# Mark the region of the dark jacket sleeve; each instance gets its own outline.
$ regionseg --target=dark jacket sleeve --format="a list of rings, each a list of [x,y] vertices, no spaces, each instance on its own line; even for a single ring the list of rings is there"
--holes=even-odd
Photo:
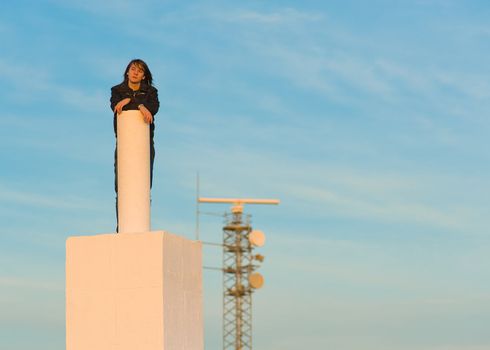
[[[133,98],[133,102],[135,106],[140,106],[138,105],[143,104],[150,112],[154,117],[157,112],[158,112],[159,108],[158,90],[154,87],[150,86],[145,94],[137,95]]]
[[[124,99],[121,93],[120,89],[118,89],[118,86],[115,86],[111,88],[111,94],[110,105],[113,112],[118,102],[119,102],[123,99]]]
[[[146,97],[146,101],[143,103],[153,116],[158,113],[159,107],[158,91],[156,88],[152,87],[149,91]]]

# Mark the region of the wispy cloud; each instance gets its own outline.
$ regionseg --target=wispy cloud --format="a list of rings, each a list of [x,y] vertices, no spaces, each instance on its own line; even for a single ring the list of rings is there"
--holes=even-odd
[[[217,6],[211,9],[209,6],[196,5],[192,5],[179,10],[169,11],[160,16],[161,23],[174,23],[176,19],[188,22],[193,21],[207,21],[217,23],[221,22],[226,23],[252,25],[272,25],[277,26],[316,22],[325,19],[324,13],[316,12],[310,12],[291,7],[275,8],[269,11],[262,11],[248,8],[245,6]]]
[[[295,201],[299,201],[305,203],[309,203],[309,207],[317,207],[321,206],[331,214],[335,213],[342,216],[381,220],[387,222],[393,221],[398,222],[417,222],[439,226],[447,228],[462,228],[466,226],[459,222],[457,218],[434,207],[417,203],[411,203],[404,200],[398,201],[383,199],[378,197],[371,200],[362,199],[340,194],[334,191],[330,191],[324,187],[295,185],[284,185],[284,193],[288,193]]]
[[[481,233],[487,223],[477,193],[471,194],[465,192],[464,196],[471,195],[475,202],[473,207],[468,207],[469,203],[456,200],[464,194],[457,194],[460,190],[457,184],[461,182],[460,175],[413,172],[382,171],[357,167],[340,167],[308,162],[277,155],[273,152],[262,152],[250,150],[235,150],[229,154],[205,145],[201,141],[197,159],[193,154],[195,150],[192,145],[187,144],[185,149],[179,149],[180,158],[196,160],[183,166],[193,173],[197,168],[208,173],[208,178],[203,188],[210,194],[217,195],[237,192],[238,188],[233,180],[237,170],[243,175],[248,174],[247,184],[242,182],[239,191],[275,195],[279,195],[303,214],[326,218],[333,216],[389,223],[411,223],[415,225],[426,225],[446,229],[451,231]],[[249,164],[244,168],[229,167],[226,174],[210,169],[219,169],[222,164],[233,164],[235,159],[240,159],[241,164]],[[193,186],[194,180],[184,177],[181,186]]]
[[[392,104],[408,104],[413,99],[421,99],[433,103],[444,112],[450,112],[454,109],[455,101],[448,100],[443,91],[453,91],[452,99],[456,98],[483,101],[490,95],[490,85],[483,76],[469,72],[458,72],[447,69],[428,68],[416,68],[411,65],[381,56],[377,58],[361,57],[354,53],[335,47],[335,42],[328,47],[323,47],[319,42],[306,47],[300,43],[298,48],[292,48],[286,45],[263,45],[254,42],[257,52],[268,57],[267,62],[275,63],[269,67],[276,73],[283,76],[302,89],[310,89],[338,102],[359,104],[359,96],[352,96],[352,89],[364,94]]]
[[[71,0],[65,1],[55,0],[51,0],[51,2],[61,7],[66,7],[84,11],[91,14],[96,15],[123,17],[135,16],[133,14],[139,14],[146,13],[145,9],[155,3],[155,1],[149,0],[144,0],[137,3],[129,0],[109,0],[102,2],[94,0],[89,0],[85,1],[81,0]]]
[[[36,291],[34,290],[57,291],[64,291],[64,283],[61,281],[52,282],[54,281],[40,280],[36,281],[30,277],[28,278],[10,277],[4,276],[0,276],[0,287],[3,288],[26,289]]]
[[[0,60],[0,76],[13,87],[7,92],[10,99],[24,102],[29,101],[33,103],[39,103],[42,99],[43,103],[49,102],[54,105],[64,104],[76,107],[81,110],[92,110],[98,106],[107,106],[107,95],[101,90],[91,91],[77,87],[64,85],[55,81],[52,72],[46,69],[42,69],[37,66],[33,66]]]
[[[14,204],[31,207],[44,208],[65,209],[63,210],[81,209],[95,211],[103,209],[103,207],[95,200],[80,197],[65,195],[56,195],[23,191],[21,190],[15,189],[5,184],[0,184],[0,202],[2,202],[6,205],[10,205]]]
[[[320,13],[315,13],[298,10],[294,8],[283,8],[275,11],[267,12],[262,12],[245,9],[232,10],[220,12],[220,10],[209,15],[213,20],[217,20],[233,22],[240,22],[254,24],[254,23],[265,24],[288,24],[296,22],[315,22],[324,19],[324,15]]]

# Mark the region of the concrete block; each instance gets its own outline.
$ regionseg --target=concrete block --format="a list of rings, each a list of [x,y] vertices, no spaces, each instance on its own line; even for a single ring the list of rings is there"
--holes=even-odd
[[[162,231],[154,231],[143,233],[106,234],[94,236],[70,237],[66,243],[66,350],[203,350],[202,285],[202,247],[200,242],[193,241]]]

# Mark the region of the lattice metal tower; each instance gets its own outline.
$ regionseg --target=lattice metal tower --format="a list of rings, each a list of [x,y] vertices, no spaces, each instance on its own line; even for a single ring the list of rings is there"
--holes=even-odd
[[[253,264],[252,246],[248,238],[251,231],[250,220],[250,215],[244,222],[241,211],[230,215],[226,215],[226,221],[223,230],[223,350],[238,350],[252,349],[252,294],[253,290],[249,284],[249,276],[255,268]]]
[[[252,350],[252,295],[255,289],[260,288],[263,283],[263,277],[258,273],[254,271],[259,267],[258,262],[262,262],[264,257],[259,254],[254,254],[254,248],[263,245],[265,241],[265,237],[261,231],[251,229],[251,215],[243,215],[243,204],[279,204],[279,200],[231,199],[199,198],[199,202],[216,203],[233,203],[231,213],[225,214],[225,220],[223,228],[223,334],[223,350]]]

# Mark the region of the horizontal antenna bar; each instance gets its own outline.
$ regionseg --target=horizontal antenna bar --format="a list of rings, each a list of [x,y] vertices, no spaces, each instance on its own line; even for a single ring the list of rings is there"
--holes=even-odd
[[[210,198],[200,197],[199,200],[200,203],[229,203],[237,205],[246,204],[261,204],[278,205],[280,202],[280,200],[274,199],[255,199],[245,198],[241,199],[235,198]]]
[[[212,270],[224,271],[223,270],[223,268],[212,267],[204,266],[203,265],[203,269]]]
[[[222,246],[220,247],[224,246],[223,244],[210,242],[206,242],[202,241],[201,243],[204,245],[209,245],[218,246]]]

